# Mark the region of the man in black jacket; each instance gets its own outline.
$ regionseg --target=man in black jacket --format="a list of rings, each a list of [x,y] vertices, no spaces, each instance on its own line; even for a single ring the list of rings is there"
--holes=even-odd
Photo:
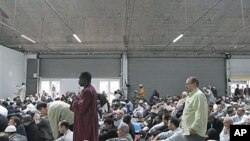
[[[0,132],[4,132],[4,131],[8,125],[8,121],[7,117],[6,117],[0,113]]]
[[[223,126],[224,126],[222,121],[218,119],[215,118],[213,114],[214,113],[210,113],[208,117],[207,132],[208,137],[207,139],[215,140],[219,140],[219,135],[223,128]]]
[[[132,137],[134,141],[135,138],[135,130],[134,126],[131,121],[131,116],[129,115],[125,115],[123,118],[123,123],[124,121],[127,125],[128,123],[129,129],[129,133]]]
[[[27,136],[28,141],[41,141],[41,139],[39,129],[35,122],[30,115],[24,115],[22,120],[24,125]]]

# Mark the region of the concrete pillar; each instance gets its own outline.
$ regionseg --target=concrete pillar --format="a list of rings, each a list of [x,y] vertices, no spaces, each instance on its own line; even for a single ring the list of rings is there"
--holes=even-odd
[[[122,87],[124,94],[125,98],[127,99],[128,94],[128,90],[126,84],[128,84],[128,61],[127,54],[125,51],[122,55],[122,61],[121,65],[122,63],[121,70],[122,83]]]
[[[227,95],[231,96],[231,87],[230,89],[231,85],[231,79],[230,64],[230,59],[226,59],[226,85]]]

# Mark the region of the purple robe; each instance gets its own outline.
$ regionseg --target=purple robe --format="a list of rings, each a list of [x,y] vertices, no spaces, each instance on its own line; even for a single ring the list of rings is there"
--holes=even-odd
[[[80,95],[72,97],[72,103],[70,109],[70,110],[74,112],[74,120],[73,137],[73,141],[82,141],[86,140],[91,141],[98,141],[98,124],[97,105],[97,96],[95,88],[91,85],[87,85],[82,91]]]

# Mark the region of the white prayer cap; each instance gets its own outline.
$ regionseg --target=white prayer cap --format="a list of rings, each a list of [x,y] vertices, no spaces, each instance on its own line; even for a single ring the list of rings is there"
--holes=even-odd
[[[120,102],[120,103],[125,105],[126,103],[123,101]]]
[[[143,100],[139,100],[139,103],[142,104],[143,102]]]
[[[9,125],[5,130],[6,133],[16,132],[16,127],[12,125]]]

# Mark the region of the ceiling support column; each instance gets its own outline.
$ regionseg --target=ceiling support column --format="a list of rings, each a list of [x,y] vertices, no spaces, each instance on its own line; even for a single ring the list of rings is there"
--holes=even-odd
[[[129,97],[128,92],[128,61],[127,54],[125,51],[122,55],[121,62],[121,70],[122,84],[122,88],[124,95],[125,98],[127,99]]]
[[[231,55],[229,58],[226,53],[226,94],[229,96],[231,96],[231,78],[230,65],[230,61]]]

